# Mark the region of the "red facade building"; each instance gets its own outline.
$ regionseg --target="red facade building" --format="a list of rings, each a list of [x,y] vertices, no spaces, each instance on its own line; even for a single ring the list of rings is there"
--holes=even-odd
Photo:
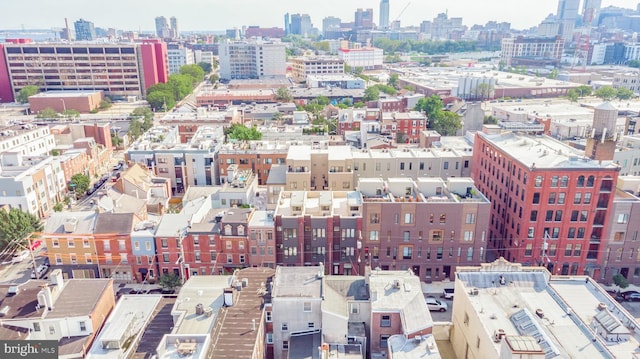
[[[609,223],[609,212],[613,203],[619,167],[609,161],[598,161],[585,157],[583,153],[549,137],[520,136],[513,133],[492,134],[478,133],[474,143],[472,175],[478,188],[492,203],[487,260],[503,256],[509,261],[522,263],[526,265],[545,265],[553,274],[587,274],[598,279],[601,260],[605,250]]]

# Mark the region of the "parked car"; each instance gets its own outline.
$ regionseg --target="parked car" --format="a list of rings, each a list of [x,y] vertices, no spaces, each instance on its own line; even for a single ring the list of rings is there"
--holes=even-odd
[[[27,250],[23,250],[18,253],[15,253],[12,258],[11,262],[14,263],[19,263],[21,262],[29,256],[30,252]]]
[[[639,292],[631,290],[629,291],[627,291],[620,293],[620,296],[625,300],[632,301],[636,301],[640,300],[640,292]]]
[[[429,310],[432,311],[438,311],[442,312],[446,311],[448,308],[448,304],[432,297],[428,297],[425,299]]]
[[[442,298],[446,299],[450,299],[453,300],[454,298],[454,289],[449,289],[447,288],[443,290]]]
[[[43,277],[47,272],[49,268],[48,266],[43,264],[37,267],[36,271],[32,270],[31,274],[31,278],[34,279],[39,279]]]

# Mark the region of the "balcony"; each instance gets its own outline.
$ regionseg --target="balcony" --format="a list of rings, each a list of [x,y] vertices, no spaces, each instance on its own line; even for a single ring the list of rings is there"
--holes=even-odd
[[[308,173],[310,172],[308,167],[304,166],[300,166],[296,167],[292,166],[288,166],[288,173]]]

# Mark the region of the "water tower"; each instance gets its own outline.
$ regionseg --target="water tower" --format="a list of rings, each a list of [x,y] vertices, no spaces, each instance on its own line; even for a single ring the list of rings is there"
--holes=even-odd
[[[595,160],[604,161],[609,161],[613,160],[617,140],[616,125],[618,114],[618,110],[608,102],[606,102],[595,108],[593,123],[591,133],[587,134],[587,142],[585,151],[585,155]]]

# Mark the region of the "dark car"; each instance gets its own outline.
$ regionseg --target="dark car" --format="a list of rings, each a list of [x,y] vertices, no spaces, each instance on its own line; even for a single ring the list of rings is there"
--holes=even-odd
[[[632,301],[636,301],[640,300],[640,292],[634,291],[627,291],[620,293],[620,295],[624,300]]]

